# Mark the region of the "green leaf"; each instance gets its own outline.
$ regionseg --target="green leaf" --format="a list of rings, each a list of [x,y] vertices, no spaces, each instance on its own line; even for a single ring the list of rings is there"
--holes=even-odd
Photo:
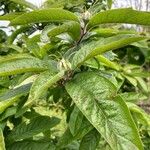
[[[52,86],[61,79],[62,79],[64,75],[64,71],[63,70],[58,73],[51,71],[53,72],[47,71],[46,71],[40,74],[37,79],[36,79],[32,85],[29,95],[28,99],[25,104],[23,108],[16,113],[16,117],[18,117],[22,115],[22,114],[26,112],[26,110],[32,106],[32,104],[34,104],[40,97],[40,96]]]
[[[108,59],[102,55],[98,55],[94,57],[99,61],[100,62],[101,62],[106,66],[110,68],[114,69],[118,71],[122,69],[121,65],[118,64]]]
[[[39,133],[49,130],[53,127],[57,125],[57,123],[58,125],[60,121],[61,120],[55,117],[41,116],[37,116],[39,117],[36,117],[31,120],[30,119],[30,123],[26,124],[26,122],[21,123],[21,124],[14,128],[8,136],[7,138],[10,142],[23,139],[26,139],[38,134]]]
[[[36,6],[31,3],[26,1],[27,0],[9,0],[17,4],[19,4],[32,9],[38,9]]]
[[[38,42],[40,42],[40,34],[36,35],[31,38],[28,38],[26,42],[27,49],[35,55],[33,56],[39,57],[37,58],[41,58],[42,57],[40,53],[40,45],[39,47]]]
[[[14,115],[16,112],[17,111],[17,107],[13,107],[15,106],[8,108],[7,108],[4,113],[2,113],[0,117],[0,121],[1,121],[5,119],[10,116]]]
[[[134,10],[130,8],[123,8],[119,9],[115,9],[109,10],[102,12],[101,12],[97,14],[92,17],[91,18],[88,24],[88,27],[87,28],[89,29],[95,26],[97,26],[101,24],[110,23],[124,23],[131,24],[146,25],[150,25],[150,13],[148,12]]]
[[[4,93],[0,95],[0,113],[1,113],[7,108],[12,105],[17,101],[19,100],[19,96],[20,97],[23,95],[27,94],[29,91],[31,86],[30,82],[29,84],[24,85],[8,91],[9,92]]]
[[[11,25],[22,25],[31,23],[48,22],[61,22],[68,21],[68,20],[80,22],[79,21],[77,17],[77,16],[70,12],[62,9],[52,8],[49,9],[37,10],[30,12],[24,14],[18,17],[11,21]]]
[[[146,38],[146,37],[139,36],[135,35],[129,35],[125,34],[127,35],[117,35],[112,37],[100,39],[101,40],[89,42],[88,44],[82,46],[77,52],[74,56],[72,61],[73,67],[79,66],[86,61],[86,60],[95,56],[103,53],[108,51],[118,49],[128,45],[134,42],[142,40]]]
[[[1,127],[0,129],[0,150],[5,150],[5,145],[3,133]]]
[[[24,50],[20,47],[16,45],[10,44],[11,45],[8,44],[3,46],[5,47],[3,48],[7,48],[12,49],[20,53],[24,52],[22,51]]]
[[[80,24],[79,23],[74,21],[69,21],[71,22],[64,23],[64,24],[52,29],[48,32],[48,35],[50,38],[58,35],[62,33],[63,33],[67,32],[74,40],[78,40],[80,36]]]
[[[87,73],[83,73],[76,75],[76,77],[66,85],[66,89],[69,94],[75,103],[76,105],[91,123],[98,131],[101,135],[108,143],[112,149],[116,150],[120,150],[120,149],[124,150],[128,147],[129,150],[138,149],[142,150],[143,146],[141,141],[136,127],[134,123],[130,113],[125,103],[122,99],[122,98],[118,96],[118,97],[114,98],[116,94],[117,89],[116,88],[109,80],[99,75],[98,73],[86,72]]]
[[[142,109],[136,105],[132,103],[128,102],[127,103],[127,104],[129,108],[129,110],[130,110],[132,114],[134,114],[139,122],[144,125],[148,127],[149,129],[150,127],[150,116]]]
[[[131,92],[127,92],[119,94],[123,99],[124,101],[129,102],[135,103],[139,101],[146,100],[148,97],[141,93]]]
[[[38,99],[43,93],[45,91],[50,87],[52,86],[61,79],[62,79],[64,75],[64,71],[62,70],[61,72],[57,73],[52,72],[48,71],[41,73],[39,76],[34,82],[32,86],[29,94],[29,98],[26,104],[27,105],[31,103],[32,101],[32,104],[35,100],[39,100]]]
[[[43,71],[48,69],[48,67],[45,63],[45,62],[37,58],[33,57],[29,55],[25,55],[23,54],[21,55],[12,55],[4,57],[1,57],[0,62],[0,76],[5,76],[17,74],[27,72],[38,72]]]
[[[109,28],[95,28],[97,29],[92,29],[94,30],[90,31],[96,33],[97,36],[102,37],[108,37],[120,34],[137,34],[139,33],[133,30],[121,30]]]
[[[73,142],[75,140],[82,139],[87,133],[93,129],[93,127],[89,121],[84,117],[82,121],[82,126],[81,124],[80,128],[76,134],[76,135],[73,136],[69,128],[68,127],[62,136],[59,140],[57,146],[58,150],[61,148],[62,148]]]
[[[15,40],[18,35],[18,34],[22,33],[26,31],[31,27],[28,26],[23,26],[21,27],[15,31],[8,37],[7,42],[8,44],[12,44],[14,40]]]
[[[128,75],[122,74],[124,78],[125,77],[135,88],[137,85],[137,80],[133,77]]]
[[[139,87],[144,93],[148,93],[149,92],[148,89],[148,84],[147,83],[143,78],[139,77],[135,77],[135,78],[137,81]]]
[[[8,61],[14,61],[18,59],[29,58],[34,58],[30,55],[26,54],[17,54],[15,55],[14,53],[13,55],[1,56],[0,57],[0,64],[3,63],[7,62]]]
[[[69,122],[69,128],[73,136],[77,134],[78,133],[80,128],[82,124],[83,118],[84,117],[81,111],[80,111],[76,106],[71,114]]]
[[[100,140],[100,136],[99,132],[95,129],[92,130],[84,136],[82,140],[81,141],[79,150],[96,150],[96,149],[98,145]]]
[[[113,2],[113,0],[107,0],[107,5],[109,9],[111,9]]]
[[[150,77],[150,72],[148,72],[141,70],[132,70],[132,72],[128,74],[135,77],[142,77],[143,78]]]
[[[51,141],[37,140],[25,140],[17,142],[16,142],[10,145],[7,149],[8,150],[55,150],[55,146],[54,145]]]
[[[10,21],[18,17],[18,16],[22,16],[21,15],[25,13],[23,12],[13,12],[15,13],[11,13],[1,16],[0,15],[0,20],[6,20]]]

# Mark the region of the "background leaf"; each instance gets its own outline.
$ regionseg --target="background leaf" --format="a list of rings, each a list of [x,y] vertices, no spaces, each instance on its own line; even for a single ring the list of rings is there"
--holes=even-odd
[[[23,95],[27,94],[29,92],[31,85],[32,84],[27,84],[22,86],[21,86],[14,89],[10,90],[7,92],[0,95],[0,113],[1,113],[8,107],[12,105],[17,101],[19,100],[19,96],[20,97]]]
[[[1,127],[0,130],[0,148],[1,150],[5,150],[5,144],[3,134]]]
[[[22,25],[31,23],[46,22],[63,22],[68,20],[77,21],[78,23],[78,19],[77,16],[70,12],[66,10],[54,8],[50,8],[50,9],[37,10],[30,12],[24,14],[18,17],[11,21],[11,25]]]
[[[39,133],[49,130],[53,127],[57,125],[60,121],[61,120],[55,117],[41,116],[37,116],[39,117],[36,117],[29,121],[31,122],[27,124],[24,122],[22,123],[12,130],[10,134],[8,135],[7,140],[11,142],[14,141],[18,140],[25,139],[29,138]]]
[[[84,117],[81,111],[80,111],[76,106],[71,114],[69,121],[69,127],[72,134],[72,135],[76,135],[78,132],[83,122],[81,121],[83,121],[83,117]]]
[[[13,143],[13,144],[6,149],[11,150],[15,150],[13,149],[18,150],[31,150],[29,149],[34,150],[55,150],[55,147],[53,143],[49,141],[39,140],[35,141],[37,140],[24,140],[22,141]]]
[[[99,13],[91,17],[91,19],[89,21],[88,25],[88,29],[92,27],[96,26],[100,24],[109,23],[124,23],[133,24],[146,25],[150,25],[150,13],[148,12],[140,11],[134,10],[130,8],[122,8],[120,9],[115,9],[109,10],[102,12]]]
[[[86,150],[84,149],[89,150],[96,150],[96,149],[98,145],[100,140],[100,136],[99,132],[95,129],[92,130],[88,133],[85,135],[81,141],[79,150]]]

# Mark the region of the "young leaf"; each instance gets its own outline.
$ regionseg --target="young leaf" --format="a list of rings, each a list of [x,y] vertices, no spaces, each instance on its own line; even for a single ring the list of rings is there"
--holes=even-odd
[[[108,37],[120,34],[137,34],[138,36],[138,32],[137,32],[133,30],[121,30],[109,28],[98,28],[94,29],[90,32],[93,32],[97,35],[95,36],[104,37]]]
[[[1,121],[5,119],[10,116],[14,115],[16,113],[17,109],[17,107],[13,106],[14,107],[7,108],[3,114],[2,112],[2,115],[0,117],[0,121]]]
[[[94,57],[99,61],[97,62],[101,62],[106,66],[110,68],[114,69],[118,71],[122,69],[121,65],[118,64],[112,61],[111,61],[102,55],[98,55]]]
[[[141,141],[136,127],[134,123],[130,113],[125,103],[122,99],[122,98],[118,96],[119,97],[113,98],[116,94],[117,89],[116,88],[109,80],[99,75],[98,73],[86,72],[87,73],[83,73],[79,74],[71,81],[66,85],[66,89],[69,94],[75,103],[76,105],[91,123],[98,131],[101,135],[108,143],[113,150],[117,150],[121,149],[124,150],[128,147],[129,150],[138,149],[143,150],[143,146]]]
[[[34,56],[39,57],[37,58],[42,58],[41,54],[40,53],[40,45],[39,47],[38,42],[40,42],[40,35],[39,34],[32,37],[33,38],[28,38],[26,44],[28,50],[34,54]]]
[[[44,91],[45,91],[50,87],[56,83],[58,81],[63,78],[64,74],[64,71],[62,71],[58,73],[50,72],[51,71],[48,71],[41,73],[39,76],[34,82],[32,86],[29,94],[29,98],[26,104],[27,105],[34,102],[36,100],[42,95]]]
[[[80,36],[80,24],[79,23],[74,21],[70,21],[70,22],[65,23],[62,25],[52,29],[48,32],[48,35],[50,38],[60,34],[63,33],[67,32],[74,40],[78,40]]]
[[[25,55],[21,54],[23,55],[18,55],[5,57],[1,57],[0,62],[0,76],[5,76],[17,74],[27,72],[35,72],[33,71],[38,72],[43,71],[48,69],[48,67],[45,63],[45,62],[41,60],[31,56]]]
[[[28,108],[30,108],[35,101],[38,100],[38,99],[43,93],[45,91],[50,87],[52,86],[61,79],[62,79],[64,75],[64,71],[62,69],[62,71],[58,73],[54,72],[47,71],[40,74],[39,76],[34,82],[31,88],[29,95],[29,97],[25,104],[23,108],[16,113],[16,117],[18,117],[22,115],[24,113],[25,113]]]
[[[54,8],[50,8],[50,9],[37,10],[30,12],[24,14],[18,17],[13,20],[12,20],[10,25],[22,25],[31,23],[48,22],[60,22],[69,21],[67,20],[75,21],[79,22],[79,21],[76,15],[73,14],[73,13],[66,10]]]
[[[86,61],[86,60],[95,56],[111,50],[114,50],[128,45],[134,42],[142,40],[146,38],[146,37],[139,36],[135,35],[129,35],[125,34],[127,35],[117,35],[112,37],[106,38],[101,39],[97,41],[93,41],[87,44],[82,46],[79,50],[74,56],[72,61],[73,67],[75,67],[79,66]]]
[[[109,10],[102,12],[101,12],[97,14],[92,17],[91,18],[89,21],[87,28],[89,29],[95,26],[97,26],[101,24],[110,23],[124,23],[133,24],[146,25],[150,25],[150,13],[148,12],[134,10],[130,8],[120,8],[122,9],[117,9]]]
[[[148,84],[147,83],[143,78],[139,77],[135,77],[135,78],[137,81],[139,87],[144,93],[148,93],[149,92],[148,89]]]
[[[16,142],[10,145],[7,149],[8,150],[55,150],[55,146],[54,145],[51,141],[37,140],[25,140],[17,142]]]
[[[20,53],[24,52],[22,51],[24,50],[20,47],[16,45],[12,44],[8,45],[10,44],[6,45],[4,45],[4,48],[7,48],[12,49]]]
[[[95,129],[92,130],[88,133],[85,135],[81,141],[79,150],[86,150],[84,149],[89,150],[96,150],[96,149],[98,145],[100,140],[100,136],[99,132]]]
[[[5,145],[3,133],[2,129],[0,127],[0,150],[5,150]]]
[[[129,81],[132,85],[136,87],[137,85],[137,81],[134,77],[123,74],[123,77]]]
[[[127,92],[119,94],[123,99],[124,101],[128,102],[137,103],[139,101],[146,100],[148,97],[145,95],[141,93],[131,92]]]
[[[7,42],[8,44],[12,44],[14,40],[15,40],[18,35],[19,34],[24,32],[28,30],[30,27],[26,25],[27,26],[23,26],[21,27],[15,31],[8,37]]]
[[[32,9],[37,9],[37,7],[31,3],[25,0],[9,0],[17,4],[19,4]]]
[[[57,125],[60,121],[61,120],[55,117],[51,117],[51,118],[47,116],[39,116],[34,118],[30,121],[31,122],[27,124],[24,122],[22,123],[12,130],[10,134],[9,134],[7,138],[10,142],[18,140],[25,139],[29,138],[39,133],[49,130],[53,127]]]
[[[129,110],[130,110],[132,114],[134,114],[139,122],[144,125],[150,128],[150,116],[142,109],[136,105],[132,103],[128,102],[127,103],[127,104],[129,108]]]
[[[15,102],[20,99],[18,98],[21,97],[23,95],[27,94],[29,92],[31,85],[32,84],[27,84],[22,86],[21,86],[17,88],[10,90],[9,91],[5,93],[0,95],[0,113],[2,113],[5,109],[14,104],[14,102]]]

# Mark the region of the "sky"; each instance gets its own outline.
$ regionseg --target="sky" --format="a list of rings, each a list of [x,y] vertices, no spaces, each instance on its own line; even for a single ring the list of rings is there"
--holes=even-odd
[[[40,7],[45,0],[26,0],[29,2],[34,4],[39,7]]]

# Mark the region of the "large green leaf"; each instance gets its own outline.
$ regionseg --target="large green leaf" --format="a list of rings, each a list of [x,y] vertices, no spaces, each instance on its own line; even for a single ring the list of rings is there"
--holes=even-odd
[[[75,55],[73,58],[72,65],[73,63],[73,67],[79,66],[85,61],[90,58],[108,51],[117,49],[128,45],[134,42],[136,42],[145,39],[146,37],[139,36],[135,35],[129,35],[125,34],[127,35],[117,35],[112,37],[100,39],[101,40],[89,42],[88,44],[83,45]]]
[[[54,145],[51,141],[37,140],[25,140],[17,142],[16,142],[10,145],[7,149],[8,150],[55,150],[55,146]]]
[[[67,32],[74,40],[78,40],[80,36],[80,24],[79,23],[74,21],[70,21],[70,22],[65,23],[62,25],[52,29],[48,32],[48,35],[50,38],[60,34],[63,33]]]
[[[17,74],[27,72],[35,72],[33,71],[38,72],[43,71],[48,69],[48,67],[45,62],[41,60],[36,58],[29,55],[25,55],[21,54],[23,55],[12,55],[4,57],[1,57],[0,60],[0,76],[5,76]]]
[[[100,140],[100,136],[99,132],[95,129],[92,130],[88,133],[85,135],[81,141],[79,150],[96,150],[96,148],[98,145]]]
[[[5,145],[3,133],[1,127],[0,129],[0,150],[5,150]]]
[[[24,14],[18,17],[11,21],[11,25],[20,25],[32,23],[45,22],[62,22],[70,20],[79,22],[79,21],[76,15],[75,15],[71,12],[61,9],[54,8],[50,8],[50,9],[37,10],[30,12]]]
[[[9,0],[17,4],[19,4],[32,9],[37,9],[37,7],[31,3],[25,0]]]
[[[139,150],[137,149],[142,150],[143,148],[141,140],[140,140],[138,132],[130,113],[125,103],[122,99],[122,98],[118,96],[118,97],[114,98],[116,94],[117,89],[116,88],[109,80],[99,75],[98,73],[86,72],[87,73],[82,73],[77,75],[73,80],[69,82],[66,86],[67,91],[77,106],[86,117],[91,123],[99,132],[102,136],[108,142],[112,149],[117,150],[124,150],[128,147],[129,150],[134,150],[132,149]]]
[[[1,113],[8,107],[12,105],[17,101],[19,100],[19,96],[20,97],[23,95],[27,94],[29,91],[31,86],[30,82],[29,84],[24,85],[8,91],[9,92],[4,93],[0,95],[0,113]]]
[[[37,116],[39,117],[36,117],[31,120],[30,119],[30,123],[26,124],[26,122],[24,122],[22,123],[12,130],[10,134],[8,135],[7,140],[11,142],[14,141],[24,139],[26,139],[38,134],[39,133],[49,130],[53,127],[57,125],[60,121],[61,120],[55,117],[41,116]]]
[[[95,15],[89,20],[88,27],[87,27],[88,29],[101,24],[108,23],[124,23],[133,24],[146,25],[150,25],[150,13],[148,12],[137,11],[130,8],[120,8],[122,9],[117,9],[109,10],[102,12],[99,13]]]
[[[20,16],[25,12],[13,12],[15,13],[11,13],[1,16],[0,15],[0,20],[6,20],[10,21],[14,19],[19,16]]]

